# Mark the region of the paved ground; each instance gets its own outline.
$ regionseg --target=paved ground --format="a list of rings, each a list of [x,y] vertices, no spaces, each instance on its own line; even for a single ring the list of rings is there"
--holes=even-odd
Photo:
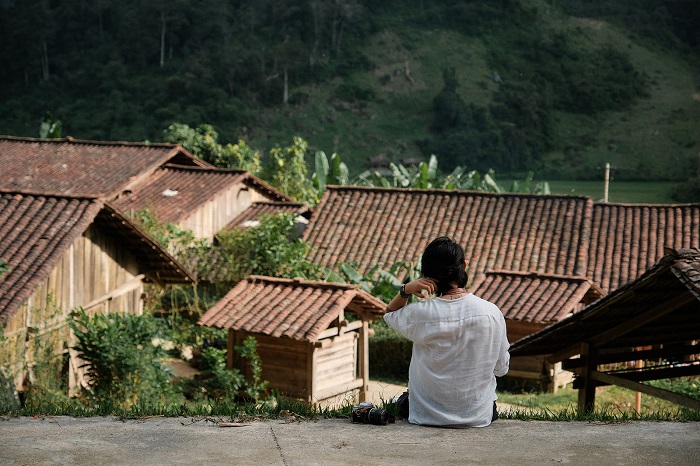
[[[637,422],[616,424],[501,420],[484,429],[445,429],[414,426],[403,421],[383,426],[354,424],[346,419],[329,419],[305,422],[289,421],[262,421],[231,427],[219,427],[216,422],[226,419],[161,418],[121,421],[114,418],[25,417],[21,418],[0,418],[0,465],[36,465],[55,464],[78,465],[213,465],[225,464],[248,465],[434,465],[446,464],[523,465],[569,464],[598,466],[612,464],[635,465],[700,465],[700,423]]]

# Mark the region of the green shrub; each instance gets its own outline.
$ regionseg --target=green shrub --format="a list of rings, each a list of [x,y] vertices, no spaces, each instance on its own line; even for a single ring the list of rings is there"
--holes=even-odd
[[[210,378],[204,380],[199,391],[199,399],[203,394],[207,398],[213,399],[217,401],[234,400],[244,383],[244,378],[238,370],[229,370],[226,366],[226,349],[221,349],[213,347],[207,347],[202,350],[203,369],[211,371],[212,375]]]
[[[257,342],[254,337],[250,336],[244,340],[243,344],[235,347],[236,350],[243,359],[248,359],[251,371],[251,380],[245,380],[245,394],[257,402],[262,397],[266,390],[269,382],[262,380],[262,362],[257,350]]]
[[[698,176],[679,184],[671,193],[671,197],[678,202],[700,202],[700,176]]]
[[[371,373],[373,377],[403,380],[408,380],[408,374],[412,351],[412,342],[399,335],[382,320],[378,320],[370,325],[375,333],[369,340],[369,358],[371,362]]]
[[[178,388],[172,383],[170,369],[162,363],[167,354],[166,350],[162,345],[154,344],[154,340],[166,337],[159,322],[154,317],[112,313],[106,314],[97,314],[91,318],[83,309],[78,309],[69,324],[77,339],[77,343],[74,348],[85,362],[84,366],[89,384],[89,390],[86,394],[88,399],[117,407],[127,407],[140,403],[170,403],[177,402],[180,395]]]
[[[361,86],[357,84],[349,82],[343,82],[336,88],[334,93],[336,97],[342,100],[353,102],[371,101],[376,97],[373,89]]]

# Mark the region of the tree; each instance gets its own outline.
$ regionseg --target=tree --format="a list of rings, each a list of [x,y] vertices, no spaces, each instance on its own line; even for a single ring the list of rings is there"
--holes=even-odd
[[[261,177],[279,190],[298,201],[313,205],[318,201],[311,181],[307,176],[307,168],[305,160],[305,155],[309,144],[300,137],[294,135],[292,145],[284,148],[277,146],[271,149],[263,166]]]
[[[50,112],[46,112],[43,118],[40,126],[39,135],[40,138],[61,138],[62,126],[62,122],[59,120],[54,120],[53,116]]]
[[[239,140],[237,144],[223,146],[218,142],[219,134],[212,125],[202,124],[196,128],[192,128],[185,124],[179,123],[172,123],[164,132],[166,142],[180,144],[194,155],[214,165],[222,168],[247,170],[256,175],[261,170],[260,152],[253,149],[243,140]]]

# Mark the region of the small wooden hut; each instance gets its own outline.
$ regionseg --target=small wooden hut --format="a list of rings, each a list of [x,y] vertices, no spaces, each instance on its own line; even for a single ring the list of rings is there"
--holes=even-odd
[[[369,370],[368,346],[369,330],[368,323],[383,315],[386,307],[382,301],[351,285],[254,276],[250,276],[236,285],[228,294],[199,320],[200,325],[228,329],[228,367],[246,370],[241,361],[237,360],[233,348],[251,335],[257,339],[257,350],[262,362],[262,379],[269,381],[269,387],[277,390],[283,395],[303,399],[315,404],[328,403],[358,395],[359,401],[364,401],[368,390]]]

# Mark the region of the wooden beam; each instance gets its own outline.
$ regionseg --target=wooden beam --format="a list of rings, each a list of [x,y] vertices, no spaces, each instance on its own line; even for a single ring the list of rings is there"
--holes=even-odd
[[[333,337],[338,336],[340,332],[340,328],[335,326],[333,326],[323,331],[317,336],[317,340],[320,340]]]
[[[96,306],[137,289],[143,284],[144,274],[141,274],[136,276],[131,280],[123,284],[111,292],[100,297],[81,307],[86,311]]]
[[[616,385],[635,391],[643,393],[672,402],[691,409],[700,410],[700,401],[685,397],[679,394],[629,380],[616,376],[596,371],[592,371],[590,375],[594,380],[601,382],[605,384]]]
[[[666,367],[656,369],[652,367],[648,367],[640,370],[633,370],[622,372],[607,373],[617,377],[626,379],[627,380],[640,382],[650,380],[656,380],[669,378],[688,377],[700,375],[700,364],[693,364],[695,365],[690,365],[675,367]]]
[[[581,343],[576,343],[576,344],[566,348],[556,353],[551,354],[545,358],[547,362],[551,364],[568,359],[580,354],[581,348]]]
[[[362,319],[362,327],[360,332],[359,347],[359,365],[360,377],[362,380],[362,385],[360,389],[359,401],[362,402],[367,400],[367,394],[369,390],[369,330],[368,321]]]
[[[700,345],[687,345],[685,346],[666,347],[656,349],[635,351],[632,349],[622,350],[618,349],[614,352],[605,352],[601,349],[598,359],[598,364],[606,364],[664,358],[671,356],[685,356],[695,354],[700,354]],[[584,361],[579,358],[563,360],[562,368],[566,370],[571,370],[584,366]]]
[[[600,333],[590,338],[589,342],[594,346],[600,346],[618,337],[626,334],[658,319],[672,312],[689,303],[698,300],[695,296],[689,293],[685,293],[670,301],[665,301],[649,310],[606,331]]]

